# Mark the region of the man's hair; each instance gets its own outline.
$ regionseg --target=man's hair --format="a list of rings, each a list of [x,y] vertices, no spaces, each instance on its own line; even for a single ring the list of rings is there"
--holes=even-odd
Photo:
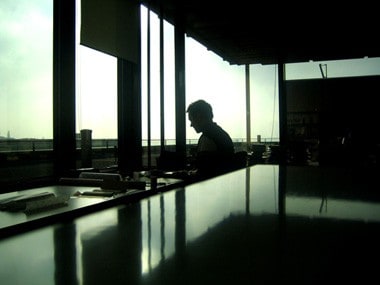
[[[200,115],[205,118],[208,119],[212,120],[213,118],[213,113],[211,105],[205,101],[201,99],[202,100],[198,100],[192,103],[188,106],[187,111],[190,115]]]

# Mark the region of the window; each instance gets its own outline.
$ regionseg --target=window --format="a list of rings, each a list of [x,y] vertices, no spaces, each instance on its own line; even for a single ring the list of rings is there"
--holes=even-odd
[[[97,168],[107,167],[116,163],[117,131],[117,60],[116,58],[89,48],[77,45],[77,57],[76,72],[77,76],[76,85],[76,134],[80,139],[81,131],[88,130],[90,133],[92,141],[92,161],[90,166],[83,160],[78,165],[78,167],[86,167],[91,166]],[[80,140],[76,147],[80,147]]]
[[[52,91],[53,25],[53,0],[40,0],[38,1],[0,1],[0,125],[0,184],[7,187],[1,187],[2,191],[9,191],[12,187],[34,179],[40,179],[53,174],[52,162],[51,158],[53,128],[52,119]]]
[[[117,164],[116,150],[117,146],[117,58],[99,51],[84,46],[80,44],[80,32],[81,18],[80,7],[81,1],[78,0],[76,7],[77,11],[76,15],[76,117],[77,148],[81,148],[81,134],[91,138],[91,144],[92,148],[89,156],[84,155],[80,156],[81,159],[77,161],[77,168],[86,167],[102,168]],[[87,143],[86,138],[83,143]]]
[[[278,69],[277,65],[265,65],[255,64],[250,66],[251,96],[250,102],[251,102],[250,110],[251,114],[251,143],[264,143],[275,144],[279,142],[279,113],[278,80]]]
[[[160,53],[160,21],[158,17],[154,12],[150,12],[150,30],[148,34],[148,9],[141,5],[141,50],[142,64],[141,68],[142,88],[142,134],[144,153],[148,144],[149,135],[147,130],[150,126],[150,133],[152,157],[151,162],[155,166],[156,160],[160,153],[161,127],[161,113],[160,90],[161,86]],[[175,101],[174,48],[174,26],[163,20],[163,40],[164,50],[163,59],[164,59],[163,66],[164,120],[164,145],[170,150],[174,150],[175,142]],[[148,118],[148,94],[150,97],[150,118]],[[145,157],[143,161],[144,166],[149,165]],[[150,47],[148,47],[148,36],[150,36]],[[148,63],[148,48],[150,58]],[[148,65],[149,67],[149,79],[148,76]]]
[[[210,103],[213,109],[214,119],[219,125],[229,133],[235,144],[246,140],[246,118],[245,113],[246,109],[245,84],[245,70],[244,66],[231,65],[215,54],[209,51],[202,45],[187,36],[185,49],[186,53],[186,107],[192,102],[199,99],[203,99]],[[197,141],[199,135],[190,127],[190,123],[186,120],[186,127],[187,131],[186,136],[188,140],[188,144],[192,144]]]

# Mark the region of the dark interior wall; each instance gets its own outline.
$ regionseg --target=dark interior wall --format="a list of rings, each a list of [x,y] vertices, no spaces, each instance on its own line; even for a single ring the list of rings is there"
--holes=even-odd
[[[378,123],[380,115],[377,102],[380,96],[380,76],[368,76],[366,77],[354,77],[323,79],[297,80],[287,81],[286,85],[287,89],[287,108],[288,112],[310,112],[317,111],[321,120],[321,131],[325,130],[332,134],[338,135],[341,130],[347,127],[355,129],[366,137],[374,137],[378,129]]]
[[[380,76],[365,76],[361,77],[354,77],[300,80],[286,81],[287,95],[288,124],[293,124],[290,120],[294,114],[300,114],[306,117],[311,115],[316,116],[315,125],[319,131],[313,133],[318,140],[322,147],[328,148],[333,145],[341,143],[342,138],[346,138],[346,143],[349,142],[354,145],[357,151],[370,151],[378,145],[380,140],[378,122],[379,122],[380,114],[377,101],[380,94]]]

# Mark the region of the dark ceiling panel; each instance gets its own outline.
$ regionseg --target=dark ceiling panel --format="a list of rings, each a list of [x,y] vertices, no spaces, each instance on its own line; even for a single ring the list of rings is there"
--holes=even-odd
[[[367,14],[361,17],[360,21],[352,21],[360,17],[360,5],[353,8],[355,18],[343,8],[335,12],[328,6],[323,6],[323,2],[316,3],[308,1],[302,6],[289,6],[289,2],[280,4],[274,1],[265,1],[267,2],[237,0],[231,1],[205,0],[144,0],[140,2],[159,15],[162,13],[165,20],[174,25],[182,25],[186,34],[196,40],[231,64],[273,64],[281,62],[288,63],[327,60],[349,59],[366,57],[380,57],[380,49],[376,44],[377,23],[371,23],[376,19]],[[372,7],[366,7],[369,11]]]

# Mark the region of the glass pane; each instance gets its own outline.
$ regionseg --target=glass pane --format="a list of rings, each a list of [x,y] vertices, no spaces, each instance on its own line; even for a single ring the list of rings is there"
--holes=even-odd
[[[188,36],[185,41],[186,61],[186,107],[195,100],[202,99],[210,103],[213,109],[214,121],[229,133],[236,146],[246,139],[246,117],[245,113],[246,109],[245,82],[245,67],[241,66],[231,65],[212,52],[207,50],[205,47]],[[190,125],[186,117],[186,136],[188,145],[196,144],[199,136]]]
[[[152,166],[156,166],[156,160],[160,153],[161,128],[160,79],[161,74],[160,67],[160,22],[157,14],[150,12],[150,75],[150,90],[150,123],[151,153],[152,157],[151,162]],[[174,26],[163,20],[164,49],[163,62],[164,74],[164,129],[165,145],[167,150],[174,150],[175,142],[175,104],[174,49]],[[142,66],[141,70],[142,84],[142,133],[144,153],[147,154],[148,126],[148,32],[147,24],[148,20],[148,10],[143,6],[141,6],[141,29],[142,39],[141,44]],[[144,166],[148,165],[147,158],[145,154],[143,162]]]
[[[0,1],[0,174],[0,185],[19,185],[28,180],[45,177],[52,174],[52,137],[53,133],[52,114],[52,77],[53,39],[53,0],[28,1]],[[12,188],[1,187],[2,191],[6,191]]]
[[[359,76],[365,76],[380,75],[380,58],[361,58],[359,59],[342,60],[328,61],[324,61],[308,62],[300,63],[286,64],[286,80],[311,79],[320,79],[324,76],[327,78],[354,77]]]
[[[87,141],[91,143],[92,148],[88,149],[88,155],[83,155],[84,150],[83,148],[81,158],[77,163],[78,168],[85,167],[102,168],[111,166],[117,164],[117,62],[117,58],[84,46],[79,44],[80,18],[80,0],[77,0],[77,14],[76,21],[77,25],[76,66],[76,122],[77,148],[86,145]]]
[[[141,69],[142,107],[142,129],[143,163],[144,166],[148,166],[148,145],[149,135],[150,133],[151,157],[151,165],[155,165],[156,159],[160,151],[160,139],[161,135],[160,116],[160,68],[159,21],[158,16],[152,12],[149,13],[150,21],[150,31],[148,36],[148,9],[141,5],[141,59],[142,64]],[[150,46],[148,46],[148,38],[150,42]]]
[[[176,127],[175,118],[175,76],[174,72],[175,68],[174,45],[174,26],[171,24],[164,21],[164,79],[165,113],[165,143],[168,147],[166,148],[170,150],[170,146],[175,146],[176,142],[176,136],[175,131]]]
[[[255,64],[250,66],[251,97],[251,104],[250,108],[251,116],[251,143],[261,143],[270,144],[279,142],[279,111],[278,100],[278,74],[277,65],[265,65]]]

